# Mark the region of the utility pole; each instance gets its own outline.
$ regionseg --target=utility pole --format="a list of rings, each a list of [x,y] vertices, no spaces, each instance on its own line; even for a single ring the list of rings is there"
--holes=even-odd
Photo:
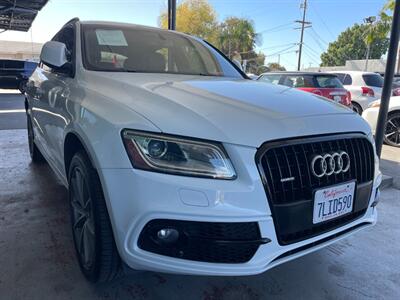
[[[371,33],[372,28],[374,21],[375,23],[376,18],[375,16],[372,16],[365,18],[364,21],[366,24],[369,24],[369,32]],[[367,71],[368,67],[368,63],[370,54],[370,42],[367,41],[367,49],[365,65],[364,71]]]
[[[304,33],[304,29],[307,28],[311,27],[311,22],[309,22],[305,21],[306,16],[307,4],[307,0],[304,0],[304,1],[301,6],[301,7],[303,10],[303,16],[302,20],[297,20],[294,22],[302,24],[301,25],[301,31],[299,47],[298,63],[297,70],[300,71],[301,63],[302,52]],[[310,26],[305,26],[305,25],[309,25]]]

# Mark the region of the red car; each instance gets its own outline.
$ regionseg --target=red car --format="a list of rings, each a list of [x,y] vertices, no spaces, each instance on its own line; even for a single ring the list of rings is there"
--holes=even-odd
[[[335,74],[315,72],[316,73],[308,72],[268,72],[259,76],[258,80],[274,84],[277,84],[295,88],[322,96],[349,107],[351,107],[351,95],[343,86],[341,82]]]

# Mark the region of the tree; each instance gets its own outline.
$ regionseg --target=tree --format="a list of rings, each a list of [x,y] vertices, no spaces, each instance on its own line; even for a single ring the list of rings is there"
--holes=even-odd
[[[207,0],[185,0],[178,5],[176,11],[176,30],[196,36],[206,40],[212,43],[215,43],[217,32],[217,18],[216,13],[212,6],[208,2]],[[168,16],[167,12],[163,12],[159,18],[159,26],[165,29],[168,28]]]
[[[286,71],[285,67],[281,65],[278,63],[268,63],[267,66],[270,71]]]
[[[212,6],[205,0],[185,0],[177,6],[176,19],[176,30],[183,32],[199,37],[208,41],[218,48],[231,59],[237,60],[242,64],[246,59],[246,71],[257,73],[258,68],[264,64],[265,56],[261,53],[258,54],[253,50],[260,41],[260,37],[255,31],[254,25],[252,21],[244,18],[230,17],[224,20],[222,23],[218,24],[216,14]],[[163,28],[168,28],[168,16],[165,11],[159,18],[159,25]]]
[[[259,35],[255,31],[253,22],[245,18],[229,17],[222,22],[218,27],[218,38],[216,42],[216,46],[224,53],[230,58],[232,58],[235,52],[239,53],[243,56],[249,52],[251,52],[258,43],[260,39]]]
[[[364,24],[356,24],[341,33],[336,41],[330,44],[326,52],[322,53],[321,58],[321,66],[337,66],[344,65],[346,60],[350,60],[365,59],[366,56],[367,46],[366,40],[368,35],[371,31],[370,25]],[[389,44],[389,40],[385,35],[375,34],[371,40],[369,57],[372,59],[379,59],[382,55],[386,53]],[[382,32],[384,24],[379,23],[374,26],[373,30],[377,32]]]
[[[253,22],[249,19],[233,17],[229,17],[222,22],[218,27],[218,32],[215,46],[220,49],[223,53],[231,59],[237,60],[243,64],[246,60],[245,67],[246,72],[258,74],[259,72],[259,67],[264,65],[265,55],[261,53],[257,53],[253,50],[260,41],[260,36],[256,33]]]

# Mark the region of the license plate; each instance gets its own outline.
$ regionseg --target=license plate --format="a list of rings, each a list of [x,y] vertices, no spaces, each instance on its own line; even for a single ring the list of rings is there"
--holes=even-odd
[[[349,183],[333,186],[315,191],[314,198],[313,224],[315,224],[336,218],[342,216],[351,212],[353,208],[354,198],[355,182],[349,182]]]
[[[334,101],[338,103],[342,102],[341,101],[341,96],[334,96]]]

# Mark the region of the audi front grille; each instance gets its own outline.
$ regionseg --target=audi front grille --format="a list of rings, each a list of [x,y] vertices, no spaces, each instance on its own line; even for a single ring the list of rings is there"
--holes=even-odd
[[[285,245],[303,240],[344,225],[364,215],[367,209],[372,187],[374,172],[374,159],[373,146],[363,134],[347,134],[345,135],[331,135],[301,138],[265,143],[258,151],[256,155],[256,162],[263,181],[264,186],[273,216],[279,243]],[[356,180],[356,186],[354,207],[351,213],[338,218],[321,223],[313,224],[313,200],[314,192],[318,189],[352,181]],[[311,163],[319,156],[334,157],[343,152],[347,153],[350,161],[349,170],[339,171],[340,167],[332,175],[316,176],[311,168]],[[320,175],[320,169],[316,171]]]

